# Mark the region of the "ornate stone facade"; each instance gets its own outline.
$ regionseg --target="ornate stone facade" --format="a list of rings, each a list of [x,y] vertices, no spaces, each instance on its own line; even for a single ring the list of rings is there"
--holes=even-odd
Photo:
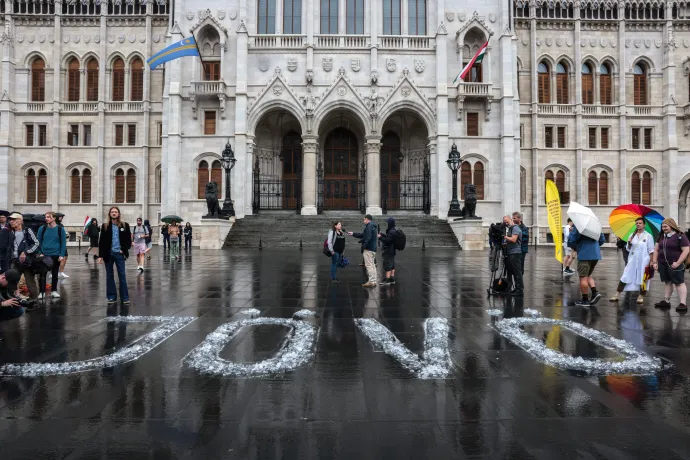
[[[458,180],[477,184],[479,213],[487,223],[520,208],[542,243],[547,238],[543,180],[552,176],[569,199],[593,206],[604,222],[615,205],[640,199],[689,226],[687,204],[690,187],[690,113],[688,86],[690,67],[690,7],[680,3],[597,2],[529,3],[481,3],[427,0],[425,12],[410,12],[410,1],[401,1],[401,23],[390,33],[379,1],[367,0],[360,30],[350,33],[344,0],[340,0],[330,33],[323,33],[319,0],[303,0],[301,12],[285,20],[285,1],[276,1],[275,18],[261,17],[256,0],[204,1],[195,9],[179,1],[173,6],[161,0],[61,2],[3,2],[2,70],[0,77],[0,207],[30,212],[51,209],[65,213],[70,224],[78,226],[86,215],[104,216],[108,206],[118,201],[127,220],[141,215],[155,221],[159,213],[176,213],[196,223],[207,209],[199,188],[207,178],[225,179],[217,161],[228,138],[238,159],[232,174],[232,196],[238,218],[266,209],[290,209],[307,215],[330,209],[356,209],[374,214],[399,209],[427,212],[445,219],[451,196],[451,174],[445,162],[452,143],[457,143],[464,163]],[[142,98],[137,97],[136,62],[194,33],[207,69],[193,56],[174,61],[152,72],[144,64]],[[464,82],[452,83],[462,67],[487,40],[489,49],[480,69]],[[634,104],[641,88],[636,66],[644,71],[645,104]],[[45,81],[42,97],[34,96],[37,79]],[[610,82],[610,101],[602,100],[602,89]],[[122,96],[115,97],[118,81],[123,83]],[[46,64],[42,70],[34,66],[38,57]],[[611,76],[603,84],[602,65]],[[582,79],[585,63],[592,76]],[[538,73],[543,62],[549,75]]]

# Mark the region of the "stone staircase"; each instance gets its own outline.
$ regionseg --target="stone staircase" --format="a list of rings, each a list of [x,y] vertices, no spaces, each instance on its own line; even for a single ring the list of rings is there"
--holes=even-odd
[[[301,240],[304,248],[321,248],[333,220],[340,219],[346,231],[361,232],[363,227],[363,216],[359,213],[331,215],[305,216],[293,214],[273,214],[263,213],[259,215],[247,216],[236,221],[226,239],[225,247],[234,248],[259,248],[259,239],[263,248],[299,247]],[[459,243],[449,224],[444,220],[424,215],[397,215],[392,213],[382,216],[375,216],[375,221],[383,231],[387,227],[386,220],[390,216],[396,219],[396,226],[403,229],[407,238],[406,247],[422,247],[423,243],[429,248],[436,247],[459,248]],[[349,239],[348,244],[356,244],[356,239]]]

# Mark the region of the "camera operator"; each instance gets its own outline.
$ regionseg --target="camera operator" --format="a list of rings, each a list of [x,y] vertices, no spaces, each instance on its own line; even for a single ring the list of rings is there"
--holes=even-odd
[[[505,245],[508,258],[508,279],[512,279],[513,287],[510,295],[520,296],[524,295],[524,289],[522,275],[522,253],[521,242],[522,232],[519,226],[515,224],[510,216],[506,215],[503,220],[507,230],[506,234],[503,238],[503,244]]]
[[[18,318],[24,313],[24,308],[22,307],[22,303],[16,296],[17,285],[22,275],[15,269],[11,269],[0,275],[0,321],[5,321]]]

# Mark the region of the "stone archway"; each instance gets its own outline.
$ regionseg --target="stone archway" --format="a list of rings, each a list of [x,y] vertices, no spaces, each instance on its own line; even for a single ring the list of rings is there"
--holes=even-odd
[[[690,177],[686,177],[681,186],[679,195],[678,210],[678,223],[681,227],[686,229],[690,227]]]

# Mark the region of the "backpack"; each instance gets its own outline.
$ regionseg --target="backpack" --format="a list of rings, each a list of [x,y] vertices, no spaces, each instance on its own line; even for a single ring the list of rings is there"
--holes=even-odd
[[[323,246],[323,254],[328,257],[332,257],[331,251],[329,250],[328,239],[328,235],[327,237],[324,241]]]
[[[403,229],[397,228],[395,230],[396,233],[394,242],[394,246],[396,250],[404,250],[406,245],[406,236],[402,230]]]

